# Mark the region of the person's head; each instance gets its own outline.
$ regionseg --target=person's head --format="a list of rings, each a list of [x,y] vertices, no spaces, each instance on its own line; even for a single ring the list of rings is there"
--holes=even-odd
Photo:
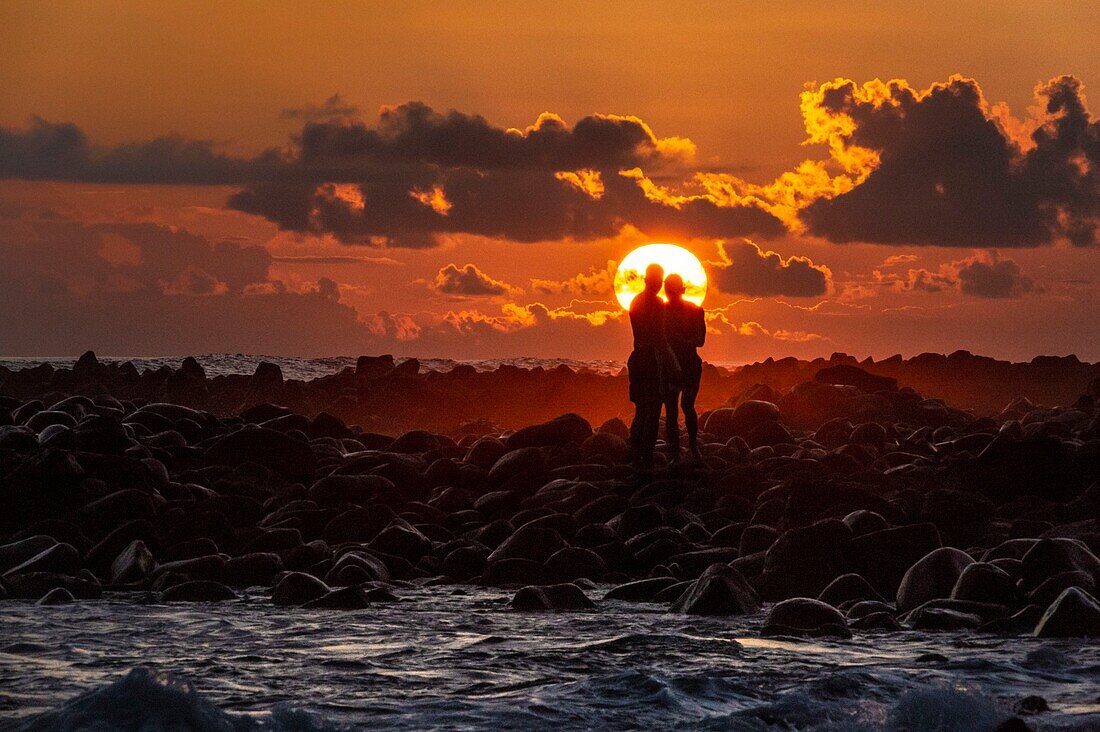
[[[647,266],[645,274],[645,290],[651,294],[657,294],[663,285],[664,277],[664,271],[660,264],[653,263]]]
[[[684,294],[685,288],[682,277],[678,274],[672,273],[664,281],[664,288],[666,296],[671,300],[680,300]]]

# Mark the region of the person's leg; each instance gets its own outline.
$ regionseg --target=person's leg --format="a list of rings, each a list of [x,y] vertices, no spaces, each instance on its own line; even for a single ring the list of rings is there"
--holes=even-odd
[[[689,449],[693,455],[698,455],[697,436],[698,432],[698,417],[695,405],[696,398],[698,393],[698,389],[686,389],[682,392],[681,399],[682,408],[684,415],[684,421],[688,439],[688,445]]]
[[[635,403],[634,416],[630,428],[630,436],[631,460],[635,467],[639,467],[643,461],[644,451],[644,446],[647,438],[646,433],[647,428],[646,409],[644,402],[639,401]]]
[[[665,419],[667,450],[670,461],[678,462],[680,454],[680,437],[678,407],[678,399],[679,395],[676,391],[668,396],[664,406],[665,410]]]
[[[659,426],[662,406],[661,402],[658,398],[657,400],[646,401],[645,426],[645,441],[643,455],[646,466],[652,466],[654,453],[659,430]]]

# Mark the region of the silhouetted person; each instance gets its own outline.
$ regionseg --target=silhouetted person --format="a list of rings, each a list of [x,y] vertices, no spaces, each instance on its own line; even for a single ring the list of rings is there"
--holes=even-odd
[[[704,345],[706,330],[704,312],[702,308],[683,299],[684,283],[680,275],[672,274],[664,282],[665,295],[669,299],[665,309],[665,337],[680,370],[679,393],[672,391],[666,398],[666,437],[670,458],[674,461],[678,460],[680,447],[677,405],[678,395],[683,412],[689,447],[693,460],[702,461],[697,447],[698,419],[695,404],[700,384],[702,363],[696,349]]]
[[[633,350],[628,360],[629,391],[630,399],[635,405],[635,413],[631,428],[631,444],[633,461],[637,469],[651,468],[660,419],[661,408],[670,390],[670,382],[678,381],[678,368],[664,334],[665,304],[658,296],[663,284],[664,269],[655,263],[646,268],[644,291],[635,297],[630,306],[630,319],[634,341]]]

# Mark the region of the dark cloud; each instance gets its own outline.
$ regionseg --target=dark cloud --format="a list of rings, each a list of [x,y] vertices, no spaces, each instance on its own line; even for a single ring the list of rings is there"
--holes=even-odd
[[[958,270],[958,278],[962,293],[979,297],[992,298],[1015,298],[1036,290],[1036,284],[1030,277],[1023,273],[1018,263],[1010,259],[1001,259],[995,256],[987,258],[975,258],[962,263]]]
[[[815,265],[808,257],[792,256],[786,259],[776,252],[762,250],[752,241],[744,240],[737,242],[725,242],[718,245],[722,261],[710,263],[710,280],[723,292],[756,296],[778,296],[808,297],[824,295],[828,291],[831,278],[830,270],[824,266]]]
[[[506,283],[492,278],[480,270],[473,264],[469,263],[460,268],[451,262],[440,269],[432,285],[434,289],[441,293],[452,295],[467,296],[498,296],[516,293],[518,289]]]
[[[800,213],[810,232],[834,241],[974,247],[1031,247],[1064,238],[1076,245],[1094,244],[1100,208],[1100,124],[1089,117],[1078,80],[1067,75],[1040,86],[1036,92],[1047,117],[1021,145],[987,106],[977,82],[956,76],[921,93],[900,80],[859,86],[847,79],[823,85],[812,99],[806,119],[851,120],[851,133],[839,133],[837,142],[850,151],[861,147],[876,152],[880,161],[863,181],[846,193],[815,201]]]
[[[314,121],[327,121],[335,119],[359,117],[361,111],[359,107],[346,101],[338,94],[334,94],[319,105],[306,105],[302,107],[284,109],[281,116],[286,119]]]
[[[270,257],[265,249],[209,240],[187,232],[146,224],[109,224],[87,225],[54,217],[49,219],[0,220],[0,342],[9,354],[67,355],[89,348],[114,355],[231,352],[301,354],[357,352],[372,338],[353,308],[341,302],[337,283],[323,278],[314,286],[293,293],[281,282],[268,279]]]
[[[610,236],[629,224],[656,236],[775,236],[785,231],[782,223],[755,201],[732,202],[706,192],[668,198],[643,189],[640,170],[679,170],[695,148],[681,138],[658,138],[641,119],[593,114],[568,127],[560,118],[546,113],[524,131],[494,126],[482,117],[453,111],[443,114],[416,102],[384,109],[375,127],[341,115],[307,121],[288,152],[268,151],[250,160],[221,155],[212,143],[171,137],[108,149],[94,148],[78,127],[35,119],[26,130],[0,130],[0,177],[126,183],[233,184],[242,188],[229,199],[229,207],[268,218],[284,230],[333,235],[344,242],[417,248],[436,246],[439,234],[466,233],[524,241]],[[317,116],[303,109],[294,116]]]

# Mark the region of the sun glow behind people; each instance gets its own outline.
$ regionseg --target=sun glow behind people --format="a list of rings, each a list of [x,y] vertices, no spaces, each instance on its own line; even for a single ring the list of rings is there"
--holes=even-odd
[[[685,286],[684,299],[697,305],[701,305],[705,297],[707,289],[707,278],[706,273],[700,261],[693,253],[681,246],[665,243],[655,243],[642,246],[632,251],[620,262],[614,278],[614,288],[616,296],[621,306],[628,310],[635,296],[644,289],[644,277],[646,268],[653,263],[661,265],[666,277],[671,274],[679,274],[683,279]],[[662,299],[667,300],[663,287],[659,295]]]

